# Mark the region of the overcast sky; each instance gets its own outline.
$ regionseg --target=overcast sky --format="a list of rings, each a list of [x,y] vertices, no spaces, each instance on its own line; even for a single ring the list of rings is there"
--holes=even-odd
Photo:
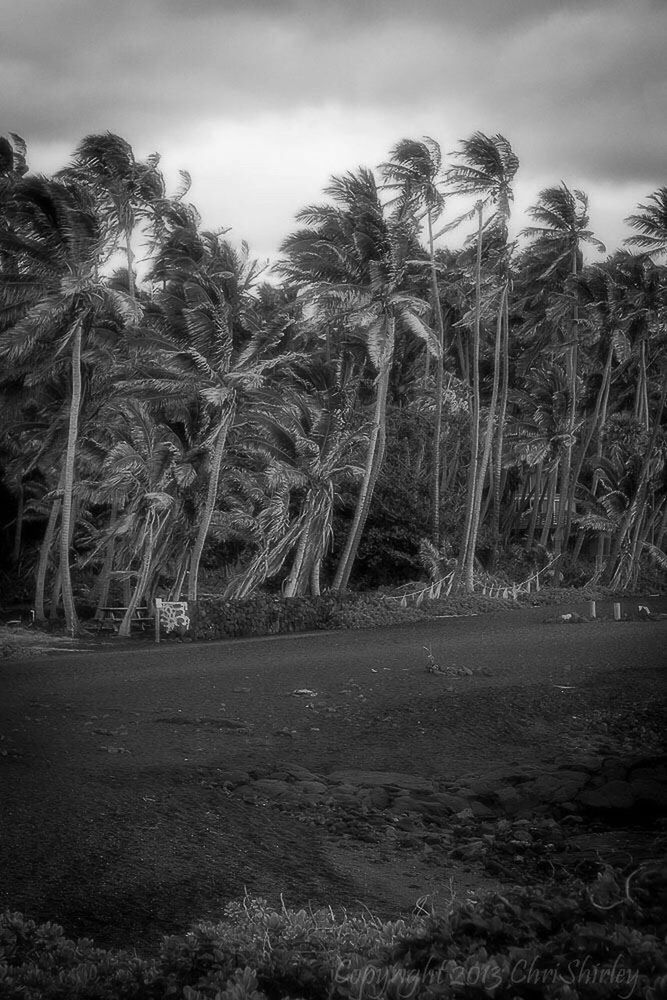
[[[667,0],[19,0],[0,0],[0,132],[16,131],[28,141],[30,167],[47,172],[65,165],[80,138],[94,132],[115,131],[131,142],[138,157],[160,151],[166,175],[175,187],[178,167],[190,171],[193,181],[190,197],[209,228],[232,226],[231,237],[248,240],[254,257],[269,258],[292,227],[296,210],[317,199],[330,174],[381,163],[401,137],[434,136],[446,154],[476,130],[507,135],[521,161],[516,188],[515,229],[529,222],[524,213],[541,188],[564,181],[589,193],[592,227],[612,251],[628,232],[622,221],[646,195],[667,183]]]

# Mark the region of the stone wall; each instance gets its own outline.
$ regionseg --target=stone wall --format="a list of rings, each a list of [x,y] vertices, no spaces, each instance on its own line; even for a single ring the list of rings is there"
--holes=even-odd
[[[335,627],[335,614],[348,604],[371,600],[367,595],[349,594],[344,596],[327,594],[319,597],[305,597],[285,598],[281,596],[259,593],[242,600],[227,601],[219,597],[202,597],[195,606],[190,606],[192,623],[190,633],[193,639],[206,640],[320,630]]]

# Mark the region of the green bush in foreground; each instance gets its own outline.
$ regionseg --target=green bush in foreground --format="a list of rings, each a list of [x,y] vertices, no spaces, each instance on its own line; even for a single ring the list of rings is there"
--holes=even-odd
[[[652,1000],[667,999],[667,962],[665,956],[667,864],[644,865],[624,878],[610,869],[590,887],[580,884],[567,894],[537,888],[482,895],[475,900],[453,901],[444,914],[419,909],[410,919],[383,922],[369,914],[336,916],[332,910],[274,909],[262,900],[249,898],[227,906],[220,923],[202,923],[185,935],[165,938],[158,957],[143,960],[127,952],[96,949],[90,940],[69,941],[56,924],[39,925],[11,912],[0,916],[0,996],[30,1000],[156,1000],[161,997],[188,1000],[325,1000],[392,1000],[489,997],[504,1000],[544,997],[554,1000],[631,997]]]

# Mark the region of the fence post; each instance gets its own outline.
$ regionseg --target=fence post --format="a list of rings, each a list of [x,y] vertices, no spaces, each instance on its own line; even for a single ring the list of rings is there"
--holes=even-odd
[[[621,619],[621,603],[617,602],[613,604],[614,620],[619,622]]]
[[[158,645],[160,642],[160,617],[162,604],[162,600],[156,597],[155,602],[155,641]]]
[[[589,617],[592,619],[596,619],[596,601],[592,599],[589,603]]]

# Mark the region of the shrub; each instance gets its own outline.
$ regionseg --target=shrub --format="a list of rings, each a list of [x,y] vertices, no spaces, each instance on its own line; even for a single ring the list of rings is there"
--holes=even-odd
[[[464,901],[453,900],[444,913],[419,909],[409,919],[385,922],[369,914],[336,916],[331,909],[310,910],[276,909],[260,899],[247,898],[226,907],[221,922],[200,924],[185,935],[165,938],[157,958],[143,960],[126,952],[97,950],[89,940],[69,941],[56,924],[38,925],[16,913],[0,915],[0,996],[39,1000],[156,1000],[165,996],[190,1000],[352,1000],[395,1000],[399,998],[493,998],[497,1000],[544,997],[554,1000],[597,1000],[631,996],[662,1000],[667,994],[667,963],[664,953],[667,864],[645,864],[627,876],[610,868],[590,886],[579,882],[567,892],[549,886],[512,889],[505,894],[485,893]]]

